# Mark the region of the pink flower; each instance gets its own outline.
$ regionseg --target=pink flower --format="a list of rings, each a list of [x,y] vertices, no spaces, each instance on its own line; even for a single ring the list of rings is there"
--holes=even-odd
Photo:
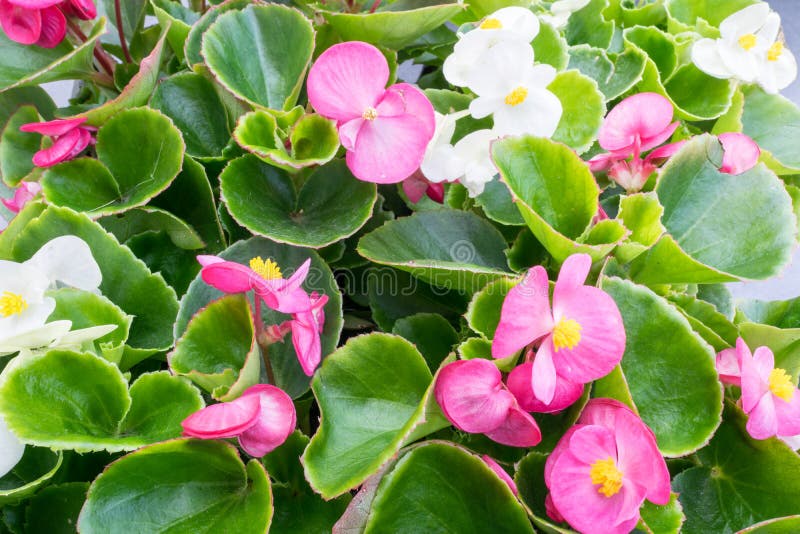
[[[496,358],[506,357],[532,343],[541,341],[531,368],[532,392],[544,405],[551,406],[555,398],[559,377],[574,384],[584,384],[605,376],[620,362],[625,349],[626,336],[620,312],[612,298],[597,287],[583,285],[591,267],[591,258],[585,254],[575,254],[565,260],[554,288],[552,312],[549,303],[547,274],[543,267],[537,266],[529,270],[524,280],[506,295],[501,312],[501,318],[492,343],[492,355]]]
[[[296,422],[296,412],[291,398],[279,388],[265,384],[259,384],[249,388],[237,399],[230,402],[214,404],[192,414],[182,422],[184,435],[204,439],[215,439],[237,437],[242,448],[251,456],[260,457],[280,446],[294,430]]]
[[[89,126],[83,126],[87,119],[82,117],[73,119],[60,119],[47,122],[25,124],[20,127],[20,131],[37,133],[55,138],[54,143],[48,148],[36,152],[33,158],[33,163],[39,167],[48,167],[72,159],[85,150],[89,145],[95,143],[91,134],[97,130]]]
[[[783,369],[774,367],[774,355],[768,347],[758,347],[752,356],[746,345],[742,344],[744,349],[740,352],[741,360],[741,404],[744,411],[749,416],[746,427],[749,434],[756,439],[765,439],[772,436],[792,436],[800,434],[800,393],[792,377]]]
[[[93,0],[68,0],[62,4],[61,8],[67,16],[72,16],[84,20],[91,20],[95,18],[97,14],[96,7]]]
[[[608,171],[608,176],[617,182],[628,191],[638,191],[656,168],[657,164],[674,154],[685,142],[680,142],[666,145],[652,152],[642,160],[641,154],[662,144],[671,137],[679,123],[673,121],[673,105],[664,97],[655,93],[639,93],[625,99],[609,112],[605,119],[598,136],[599,145],[609,152],[595,156],[588,162],[593,172]]]
[[[417,171],[402,182],[403,191],[411,202],[416,204],[426,195],[435,202],[442,204],[444,200],[444,184],[430,181],[419,171]]]
[[[494,459],[487,455],[482,455],[481,458],[488,467],[504,482],[508,485],[514,495],[518,496],[518,489],[514,481],[509,475]]]
[[[735,348],[724,349],[717,354],[715,364],[722,383],[728,385],[741,386],[741,369],[743,354],[750,356],[750,351],[743,339],[740,336],[737,340]]]
[[[514,397],[504,386],[500,372],[492,362],[484,359],[454,361],[440,371],[434,390],[435,396],[444,414],[453,425],[463,431],[471,433],[482,433],[491,439],[501,444],[518,447],[531,447],[541,442],[541,433],[534,419],[519,407]]]
[[[724,150],[722,165],[719,171],[729,174],[737,175],[747,171],[754,167],[757,163],[760,156],[760,149],[755,141],[745,134],[739,133],[731,132],[719,134],[718,138]]]
[[[516,399],[522,409],[529,412],[542,413],[552,413],[559,412],[570,406],[580,398],[584,391],[584,384],[572,382],[556,373],[556,384],[553,398],[547,405],[535,396],[532,389],[532,383],[533,363],[529,361],[514,368],[507,378],[507,386]]]
[[[337,121],[341,143],[347,151],[346,158],[347,165],[356,177],[365,181],[381,183],[396,183],[405,179],[418,169],[435,128],[434,110],[427,98],[420,90],[406,83],[401,83],[385,88],[389,78],[389,68],[385,58],[378,49],[367,43],[355,41],[336,44],[320,55],[310,70],[307,83],[308,100],[316,111],[327,118]]]
[[[65,14],[86,20],[90,20],[96,16],[96,10],[93,0],[0,0],[0,24],[10,40],[27,45],[36,45],[47,48],[52,48],[61,43],[66,34],[66,21]]]
[[[312,305],[310,309],[293,314],[293,318],[290,323],[291,327],[293,345],[302,368],[307,376],[312,376],[321,360],[321,342],[320,335],[324,326],[324,307],[328,300],[326,295],[318,296],[316,292],[311,294]]]
[[[601,532],[605,534],[628,534],[639,521],[639,507],[645,499],[659,505],[666,505],[670,498],[670,478],[665,461],[658,450],[654,434],[630,409],[617,401],[609,399],[591,399],[577,422],[561,439],[547,460],[545,466],[545,482],[550,491],[552,514],[556,519],[560,516],[579,532]]]
[[[4,206],[10,211],[14,213],[19,213],[24,206],[30,201],[42,190],[41,186],[36,182],[21,182],[14,192],[14,197],[11,199],[0,199]]]

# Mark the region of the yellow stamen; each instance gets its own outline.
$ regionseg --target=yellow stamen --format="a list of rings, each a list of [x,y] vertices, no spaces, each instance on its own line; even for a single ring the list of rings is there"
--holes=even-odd
[[[376,109],[372,107],[367,107],[365,111],[363,112],[362,117],[364,120],[371,121],[377,118],[378,117],[378,113]]]
[[[485,30],[502,29],[502,25],[501,21],[495,18],[487,18],[480,24],[479,28]]]
[[[515,106],[522,103],[527,98],[528,92],[527,88],[521,86],[516,88],[508,94],[505,98],[505,103],[511,106]]]
[[[609,457],[603,460],[597,460],[591,465],[590,476],[592,484],[599,485],[598,492],[607,497],[611,497],[619,492],[623,484],[623,473],[617,468],[613,459]]]
[[[783,42],[777,41],[769,48],[768,52],[767,57],[769,61],[777,61],[783,52],[784,46]]]
[[[256,258],[251,259],[249,264],[250,268],[265,280],[279,279],[282,278],[282,273],[277,263],[268,258],[265,262],[260,256],[254,257]]]
[[[771,393],[787,402],[791,401],[796,388],[792,382],[791,377],[784,369],[776,368],[770,372],[768,380]]]
[[[757,40],[756,36],[751,33],[750,34],[746,34],[739,37],[738,41],[741,47],[746,51],[748,51],[756,46]]]
[[[556,325],[553,331],[553,344],[556,352],[563,348],[572,349],[580,342],[582,326],[575,320],[562,318]]]
[[[22,296],[5,290],[0,298],[0,316],[5,318],[17,314],[21,314],[29,306]]]

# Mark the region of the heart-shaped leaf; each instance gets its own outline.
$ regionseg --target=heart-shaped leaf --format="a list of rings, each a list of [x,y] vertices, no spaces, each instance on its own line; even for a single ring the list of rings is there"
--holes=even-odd
[[[606,112],[605,99],[594,80],[576,70],[571,70],[558,74],[547,88],[558,97],[562,104],[563,112],[557,128],[552,137],[554,141],[561,142],[574,149],[580,154],[589,149],[596,138]]]
[[[632,88],[635,84],[639,82],[644,71],[646,54],[637,48],[628,46],[623,53],[609,55],[606,50],[582,44],[569,48],[569,68],[578,70],[596,81],[599,89],[605,96],[606,101],[614,100]]]

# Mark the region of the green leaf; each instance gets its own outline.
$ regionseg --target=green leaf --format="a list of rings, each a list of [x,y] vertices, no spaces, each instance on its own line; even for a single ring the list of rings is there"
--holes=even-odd
[[[432,372],[436,371],[442,362],[450,353],[458,341],[458,334],[448,321],[440,315],[429,313],[421,313],[399,319],[393,326],[392,333],[400,336],[411,342],[423,356]]]
[[[140,28],[144,20],[147,4],[147,0],[127,0],[123,2],[119,2],[122,22],[122,28],[128,40],[132,39],[134,35]],[[115,27],[117,26],[115,14],[115,0],[102,0],[102,6],[105,12],[109,16],[112,23]]]
[[[619,245],[615,251],[615,256],[621,261],[626,263],[631,261],[657,242],[658,238],[664,233],[665,229],[661,222],[661,218],[664,210],[654,192],[649,192],[623,196],[620,201],[619,213],[617,217],[631,233],[626,242]]]
[[[549,24],[545,22],[540,22],[540,27],[539,32],[531,43],[535,53],[535,58],[538,63],[548,64],[559,70],[565,69],[570,59],[567,42],[561,34]]]
[[[762,150],[762,155],[766,152],[778,165],[767,163],[779,174],[797,174],[800,170],[800,160],[796,148],[800,138],[797,133],[800,128],[800,111],[796,105],[782,96],[768,94],[758,87],[754,85],[742,89],[744,96],[744,105],[741,117],[742,131],[756,142]]]
[[[792,534],[796,532],[800,529],[800,515],[793,516],[768,520],[749,527],[740,531],[743,534]]]
[[[391,471],[384,475],[372,504],[365,530],[366,534],[378,532],[432,532],[444,529],[461,533],[517,533],[534,532],[524,510],[505,483],[478,457],[458,447],[444,443],[430,443],[411,450],[399,460]]]
[[[62,466],[63,454],[60,452],[55,452],[45,448],[26,446],[23,456],[17,464],[6,474],[0,478],[0,506],[4,506],[27,498],[48,482]]]
[[[621,54],[608,54],[605,49],[595,48],[583,44],[574,46],[569,49],[569,61],[568,68],[577,70],[596,81],[598,85],[598,89],[604,94],[606,101],[614,100],[628,91],[641,79],[645,66],[646,54],[637,48],[628,46]]]
[[[344,13],[321,11],[322,16],[345,41],[363,41],[391,49],[398,50],[412,43],[422,36],[438,27],[464,10],[464,5],[460,3],[448,3],[433,5],[425,5],[416,9],[404,10],[403,2],[397,2],[374,13]]]
[[[280,133],[278,123],[273,115],[261,110],[249,113],[241,118],[234,133],[234,137],[241,147],[256,155],[265,162],[290,172],[309,166],[324,164],[334,157],[339,147],[339,136],[334,122],[314,114],[304,115],[291,127],[288,137]],[[288,153],[285,144],[288,140],[290,148]]]
[[[498,180],[493,180],[486,184],[483,192],[475,198],[475,204],[481,207],[488,218],[505,225],[522,226],[526,224],[515,204],[512,196],[506,184]]]
[[[176,2],[169,0],[150,0],[155,15],[159,24],[167,33],[167,39],[171,47],[178,57],[183,61],[184,46],[192,26],[199,19],[200,15]]]
[[[703,446],[713,434],[719,424],[722,407],[722,390],[714,364],[714,351],[691,328],[686,319],[663,299],[648,289],[617,278],[603,279],[602,288],[615,300],[623,319],[627,340],[621,367],[641,419],[654,431],[661,453],[671,457],[685,455]]]
[[[96,72],[92,67],[93,51],[96,41],[105,31],[106,20],[102,17],[94,27],[86,41],[74,48],[65,40],[55,48],[45,48],[20,44],[10,40],[4,32],[0,32],[0,48],[3,52],[0,56],[0,93],[19,86],[38,84],[59,80],[88,78]]]
[[[255,234],[262,235],[278,242],[318,248],[335,242],[356,232],[370,217],[377,195],[376,185],[355,179],[342,161],[336,161],[316,169],[297,193],[293,180],[286,173],[260,161],[256,156],[248,155],[231,162],[220,176],[222,199],[234,219]]]
[[[26,520],[25,524],[26,532],[34,533],[36,532],[54,534],[70,534],[74,533],[80,511],[84,503],[89,486],[89,482],[71,482],[45,488],[30,500],[25,512]]]
[[[330,269],[314,250],[297,248],[256,237],[236,243],[219,255],[226,260],[248,265],[252,258],[259,256],[265,259],[272,258],[283,270],[284,276],[288,276],[307,259],[311,259],[311,273],[302,287],[308,292],[316,291],[329,297],[328,303],[324,306],[325,322],[321,338],[322,354],[323,358],[336,348],[342,328],[342,299]],[[287,338],[283,343],[275,343],[269,347],[269,356],[276,378],[276,385],[295,398],[304,394],[309,388],[310,378],[304,374],[298,361],[291,339]],[[174,329],[175,337],[180,338],[186,330],[189,322],[196,313],[213,301],[219,299],[223,293],[208,285],[198,276],[190,285],[181,303],[181,307]],[[279,324],[291,317],[262,306],[262,320],[267,325]]]
[[[35,107],[46,120],[51,120],[56,107],[52,99],[45,90],[37,86],[25,86],[7,90],[0,93],[0,126],[5,126],[10,116],[18,110],[22,105],[31,105]]]
[[[795,242],[796,229],[791,200],[780,180],[762,164],[737,176],[721,173],[718,168],[722,157],[722,148],[715,138],[704,134],[689,141],[661,170],[656,192],[664,211],[661,221],[669,235],[662,237],[655,247],[635,260],[631,268],[631,278],[642,283],[697,283],[724,282],[739,278],[765,279],[777,274],[790,259]],[[686,264],[696,264],[694,268],[687,269]]]
[[[518,280],[507,278],[503,278],[488,284],[474,295],[467,311],[465,317],[471,329],[489,340],[493,339],[494,334],[500,319],[500,313],[504,299],[513,287],[517,285]]]
[[[573,531],[556,526],[547,515],[544,504],[546,496],[549,492],[544,481],[544,468],[548,455],[537,451],[531,451],[518,463],[514,479],[519,491],[519,497],[526,507],[534,524],[544,532],[559,534],[571,534]]]
[[[654,534],[679,534],[685,519],[677,494],[671,493],[669,502],[663,506],[656,505],[649,501],[645,501],[640,509],[641,517],[640,523],[647,527],[647,532]]]
[[[19,220],[25,226],[11,246],[0,244],[0,254],[16,261],[26,261],[42,246],[53,238],[63,235],[74,235],[84,240],[89,246],[94,257],[98,259],[102,275],[100,291],[127,314],[134,317],[128,342],[131,347],[155,351],[164,350],[172,346],[172,327],[178,308],[175,292],[166,284],[160,275],[151,273],[141,261],[136,258],[130,250],[120,245],[114,238],[86,216],[65,208],[50,206],[31,220]],[[35,203],[31,209],[37,209]]]
[[[205,158],[219,157],[230,141],[227,113],[211,82],[204,77],[197,74],[183,72],[162,80],[158,85],[150,102],[151,107],[160,111],[173,120],[181,132],[186,145],[186,153],[194,157]]]
[[[124,242],[136,235],[150,231],[165,231],[169,236],[172,243],[177,247],[187,250],[197,250],[205,247],[205,243],[192,227],[172,214],[159,208],[143,207],[129,210],[122,214],[107,216],[98,220],[105,229],[113,234],[120,242]]]
[[[361,255],[376,263],[393,266],[411,273],[432,285],[474,292],[490,281],[508,275],[507,264],[503,251],[506,247],[505,241],[500,233],[486,221],[472,213],[445,209],[419,212],[409,217],[388,222],[359,241],[358,250]]]
[[[584,44],[603,49],[610,47],[616,24],[612,21],[606,21],[602,13],[608,5],[608,0],[591,0],[586,6],[570,15],[565,32],[567,42],[571,45]]]
[[[260,352],[256,343],[250,306],[244,295],[229,295],[213,302],[198,312],[189,323],[183,335],[176,343],[175,349],[169,356],[170,368],[174,373],[185,376],[210,393],[218,400],[227,401],[237,398],[244,390],[258,382],[260,369]]]
[[[115,213],[145,204],[154,196],[167,188],[181,170],[184,148],[184,144],[180,134],[168,117],[146,107],[119,112],[98,131],[96,149],[99,161],[83,158],[62,163],[48,169],[41,180],[45,197],[51,203],[98,215]],[[158,139],[157,143],[141,143],[141,139]],[[130,147],[138,147],[134,152]]]
[[[758,0],[667,0],[666,4],[669,14],[679,21],[691,26],[696,24],[698,18],[701,18],[713,26],[718,26],[726,18],[730,15],[750,5],[754,4]]]
[[[594,80],[576,70],[571,70],[558,74],[548,87],[561,101],[563,112],[558,126],[552,137],[554,141],[561,142],[576,150],[579,154],[588,150],[592,145],[599,130],[606,112],[605,99]]]
[[[313,437],[302,458],[307,478],[312,487],[326,499],[337,496],[359,485],[391,458],[414,433],[417,438],[449,425],[436,408],[432,413],[427,406],[432,397],[432,377],[424,359],[412,344],[400,337],[375,333],[353,338],[323,361],[312,382],[312,388],[322,413],[321,427]],[[386,355],[391,355],[391,361],[387,360]]]
[[[254,105],[277,110],[290,110],[297,100],[314,47],[314,31],[310,21],[298,11],[281,5],[270,4],[266,5],[252,5],[241,11],[229,11],[219,16],[202,37],[202,54],[209,68],[220,83],[238,97]]]
[[[209,6],[209,8],[192,27],[187,38],[185,46],[185,53],[186,61],[191,67],[204,61],[201,54],[202,38],[207,29],[214,23],[221,14],[231,10],[241,10],[251,4],[251,0],[228,0],[220,5],[214,6]]]
[[[724,421],[707,447],[698,452],[697,456],[702,465],[682,472],[676,476],[673,482],[673,489],[677,492],[687,519],[682,531],[687,534],[714,532],[733,532],[768,519],[800,514],[800,502],[797,498],[800,488],[800,479],[795,475],[800,469],[800,457],[778,439],[756,440],[751,439],[745,429],[746,417],[741,410],[730,404],[726,404]]]
[[[15,187],[25,178],[37,169],[31,161],[35,153],[41,149],[42,136],[35,133],[22,132],[19,128],[23,125],[29,123],[36,123],[40,121],[40,116],[36,108],[30,105],[24,105],[19,108],[9,119],[4,128],[0,137],[0,174],[7,185]]]
[[[92,484],[78,523],[78,530],[86,534],[122,531],[129,533],[186,532],[225,530],[232,532],[267,532],[273,513],[270,484],[266,473],[258,461],[252,459],[245,467],[234,447],[218,441],[175,440],[144,448],[113,463]],[[150,514],[143,514],[142,510],[150,510]]]

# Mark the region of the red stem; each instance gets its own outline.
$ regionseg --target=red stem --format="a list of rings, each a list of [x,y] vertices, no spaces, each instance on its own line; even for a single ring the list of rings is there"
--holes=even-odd
[[[93,53],[99,64],[106,72],[106,74],[113,79],[115,64],[102,47],[99,42],[96,42],[94,48]],[[87,42],[88,38],[82,31],[78,25],[68,18],[67,23],[69,30],[82,42]]]
[[[275,379],[268,352],[269,344],[264,342],[264,325],[261,316],[261,300],[260,296],[256,294],[254,297],[254,319],[256,340],[262,353],[262,357],[267,375],[270,384],[275,384]]]
[[[115,0],[115,10],[116,24],[118,31],[119,38],[123,53],[127,63],[133,63],[133,60],[129,51],[126,40],[123,27],[122,20],[121,7],[120,0]]]
[[[372,5],[369,11],[369,13],[374,13],[379,6],[381,2],[381,0],[375,0]]]

